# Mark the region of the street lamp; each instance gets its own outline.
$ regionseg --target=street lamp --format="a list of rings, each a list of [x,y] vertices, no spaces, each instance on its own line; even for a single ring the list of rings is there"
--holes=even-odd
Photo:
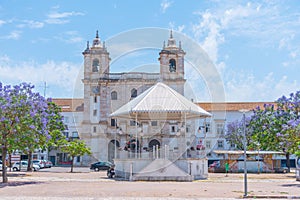
[[[253,143],[257,146],[258,156],[257,155],[258,165],[258,174],[260,174],[260,151],[259,153],[260,149],[260,143],[258,142]]]
[[[242,109],[240,110],[239,111],[243,113],[243,140],[244,156],[244,197],[247,197],[247,154],[246,152],[247,148],[246,131],[245,114],[245,113],[249,111],[250,110]]]

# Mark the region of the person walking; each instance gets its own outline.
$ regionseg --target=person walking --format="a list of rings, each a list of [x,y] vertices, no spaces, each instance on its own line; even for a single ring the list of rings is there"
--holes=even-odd
[[[225,170],[226,176],[228,176],[229,168],[229,163],[227,161],[225,164]]]

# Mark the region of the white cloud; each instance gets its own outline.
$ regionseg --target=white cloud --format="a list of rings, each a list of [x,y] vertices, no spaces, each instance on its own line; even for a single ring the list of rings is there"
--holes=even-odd
[[[224,37],[221,31],[222,28],[218,22],[216,16],[215,16],[209,12],[204,12],[206,13],[199,13],[201,18],[199,23],[194,25],[192,27],[195,37],[199,42],[200,40],[200,44],[205,51],[207,52],[211,59],[214,63],[217,63],[218,59],[218,51],[219,45],[223,43],[224,41]]]
[[[64,12],[60,13],[56,12],[52,12],[54,13],[51,13],[47,15],[49,17],[47,18],[53,19],[57,19],[66,18],[72,16],[84,15],[83,13],[79,12]]]
[[[171,2],[167,0],[163,0],[160,5],[162,13],[165,13],[167,9],[171,6],[172,2]]]
[[[180,25],[176,27],[175,22],[169,22],[169,29],[174,30],[178,32],[182,33],[185,28],[185,25]]]
[[[1,70],[0,79],[4,84],[17,84],[21,82],[29,82],[37,86],[41,85],[44,82],[46,82],[48,86],[54,88],[58,88],[58,91],[63,91],[67,93],[72,94],[73,90],[76,80],[76,78],[79,74],[80,66],[77,64],[65,62],[60,62],[58,63],[53,61],[49,61],[45,63],[37,63],[33,61],[27,61],[15,63],[7,56],[2,56],[0,59],[0,72]]]
[[[244,72],[228,72],[226,78],[225,82],[226,97],[227,101],[236,101],[240,102],[247,101],[274,101],[283,95],[287,95],[293,92],[298,91],[300,87],[300,83],[296,80],[290,80],[285,75],[278,79],[275,78],[273,73],[271,72],[262,79],[255,78],[253,74]]]
[[[45,22],[49,24],[64,24],[69,23],[69,20],[58,19],[54,19],[50,18],[51,19],[46,19]]]
[[[51,24],[64,24],[69,23],[70,20],[66,19],[67,18],[73,16],[80,16],[84,15],[83,13],[79,12],[61,12],[61,13],[54,11],[56,12],[53,12],[47,15],[47,19],[45,21],[46,23]]]
[[[251,41],[256,41],[251,43],[254,46],[262,46],[273,47],[277,45],[279,49],[289,50],[293,50],[300,45],[295,36],[300,34],[300,28],[299,30],[300,23],[299,18],[300,12],[288,10],[285,4],[279,1],[279,2],[262,2],[258,3],[252,3],[240,4],[240,2],[231,2],[225,5],[223,2],[216,2],[215,7],[203,12],[195,12],[199,17],[199,22],[194,24],[192,28],[195,37],[203,46],[203,47],[214,61],[218,61],[218,49],[221,44],[223,44],[227,36],[247,37]]]
[[[5,63],[5,64],[10,62],[10,60],[9,56],[5,55],[4,55],[0,57],[0,63]]]
[[[3,20],[0,20],[0,26],[1,26],[7,22]]]
[[[17,40],[21,37],[21,33],[23,32],[20,31],[11,31],[8,35],[2,36],[1,35],[0,39],[10,39]]]
[[[300,84],[298,80],[291,80],[283,74],[281,78],[277,78],[271,73],[260,79],[256,75],[243,72],[228,72],[226,65],[226,61],[220,60],[219,49],[223,45],[230,49],[230,45],[226,39],[232,37],[245,40],[251,45],[260,48],[272,48],[281,52],[283,58],[288,57],[287,61],[283,60],[281,64],[286,67],[291,65],[295,66],[300,63],[299,59],[300,51],[300,40],[295,36],[300,35],[299,22],[300,11],[290,11],[287,6],[279,1],[271,3],[262,1],[259,3],[254,2],[250,3],[243,3],[236,1],[227,3],[226,6],[223,2],[215,1],[216,5],[208,10],[194,13],[199,16],[199,22],[192,24],[192,29],[194,37],[208,54],[211,59],[224,79],[224,85],[228,101],[266,101],[275,100],[282,95],[299,90]]]
[[[55,38],[67,43],[78,43],[83,42],[83,38],[78,35],[78,32],[74,31],[70,31],[63,33],[59,36],[56,36]]]
[[[24,23],[17,26],[17,27],[21,28],[28,27],[33,29],[38,28],[42,28],[44,27],[44,23],[42,22],[35,21],[31,20],[25,20],[23,21]]]
[[[291,58],[296,58],[297,56],[297,52],[295,51],[291,51],[293,52],[289,52],[291,53],[289,54]]]

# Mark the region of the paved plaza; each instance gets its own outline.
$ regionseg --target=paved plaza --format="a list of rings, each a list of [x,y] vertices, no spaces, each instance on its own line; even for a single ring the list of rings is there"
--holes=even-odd
[[[75,168],[74,173],[70,173],[70,168],[60,167],[54,167],[50,169],[43,169],[38,172],[9,172],[9,183],[6,184],[0,183],[0,198],[7,200],[13,199],[21,200],[30,199],[34,200],[53,199],[70,199],[74,200],[81,199],[85,200],[108,199],[112,200],[123,199],[135,200],[140,199],[146,200],[159,199],[177,200],[178,199],[235,199],[243,197],[244,185],[243,174],[230,174],[227,176],[221,173],[210,173],[208,179],[189,182],[141,182],[143,181],[132,182],[115,179],[107,179],[105,171],[98,172],[90,171],[89,168]],[[295,180],[295,173],[289,173],[287,174],[248,174],[248,186],[249,196],[256,198],[266,197],[275,199],[294,198],[300,199],[300,182]]]

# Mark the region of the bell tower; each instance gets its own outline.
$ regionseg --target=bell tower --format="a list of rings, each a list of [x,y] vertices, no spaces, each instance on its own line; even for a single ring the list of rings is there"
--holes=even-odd
[[[166,45],[164,41],[163,48],[159,54],[160,56],[158,60],[160,61],[160,77],[161,81],[162,81],[183,95],[184,95],[184,84],[186,80],[184,78],[184,57],[186,53],[182,50],[181,46],[181,42],[179,40],[179,46],[176,45],[176,41],[173,37],[173,33],[171,29],[167,45]]]
[[[110,60],[109,55],[105,46],[105,42],[101,43],[101,41],[99,37],[98,31],[97,30],[96,35],[96,36],[93,41],[92,47],[90,47],[89,42],[87,42],[87,46],[83,53],[84,57],[84,78],[93,78],[91,79],[105,77],[109,72],[109,64]]]
[[[87,123],[97,124],[101,121],[106,121],[110,111],[108,101],[108,93],[107,78],[109,74],[109,66],[110,59],[109,54],[105,46],[105,42],[101,43],[99,36],[98,31],[97,31],[91,47],[89,46],[89,42],[87,42],[87,46],[83,53],[84,59],[84,77],[83,81],[84,85],[84,117],[83,121]]]
[[[105,42],[101,42],[99,35],[97,30],[96,36],[93,40],[92,46],[91,47],[87,41],[87,48],[82,52],[84,59],[84,77],[82,81],[84,85],[84,108],[82,126],[82,133],[81,137],[89,142],[87,142],[92,148],[93,155],[98,159],[104,159],[108,156],[104,153],[101,153],[101,147],[105,146],[106,138],[108,115],[110,114],[109,91],[108,81],[110,66],[110,59],[109,54],[105,46]]]

